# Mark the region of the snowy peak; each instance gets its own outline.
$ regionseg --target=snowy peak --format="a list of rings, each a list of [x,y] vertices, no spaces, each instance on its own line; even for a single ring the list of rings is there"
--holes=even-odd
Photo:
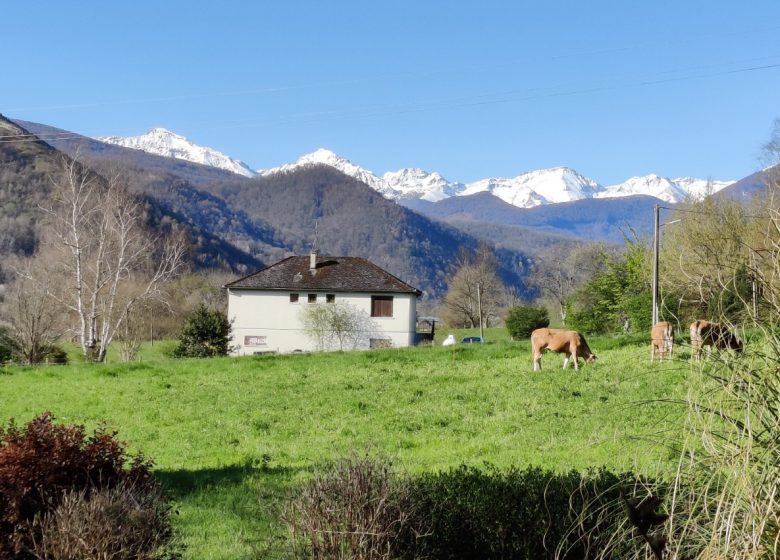
[[[687,194],[685,189],[666,178],[658,176],[654,174],[643,176],[638,176],[632,177],[620,184],[606,187],[603,191],[594,195],[598,198],[605,198],[622,197],[636,195],[649,195],[671,203],[678,202],[685,198]]]
[[[411,199],[420,199],[435,202],[456,195],[466,187],[461,183],[449,181],[436,172],[428,172],[419,168],[406,168],[393,172],[387,172],[382,177],[390,189],[398,193],[398,198]]]
[[[225,170],[248,177],[252,177],[256,174],[244,163],[211,148],[198,146],[187,139],[164,128],[154,128],[145,134],[131,137],[98,137],[97,140],[119,146],[141,150],[152,154],[184,160]]]
[[[311,153],[301,156],[293,163],[258,171],[259,175],[266,176],[278,173],[290,172],[305,166],[321,164],[330,166],[351,177],[363,182],[390,199],[397,199],[398,195],[386,182],[371,171],[361,167],[327,149],[321,148]]]
[[[602,192],[595,194],[596,198],[608,198],[638,195],[649,195],[671,203],[677,203],[689,196],[695,198],[700,198],[708,194],[712,194],[733,183],[733,181],[712,181],[687,177],[672,179],[659,177],[656,173],[643,176],[632,177],[620,184],[606,187]]]
[[[734,183],[734,181],[717,181],[706,179],[700,179],[688,177],[682,177],[671,180],[678,185],[694,198],[700,198],[717,192]]]
[[[465,196],[479,192],[490,192],[499,198],[512,205],[525,208],[545,204],[571,201],[591,197],[602,188],[598,183],[586,177],[567,167],[557,167],[527,172],[512,178],[492,178],[480,180],[469,184],[460,194]]]
[[[700,197],[709,192],[716,192],[732,183],[728,181],[709,181],[686,177],[673,180],[653,174],[631,178],[622,183],[606,187],[568,167],[562,166],[525,172],[515,177],[491,177],[465,184],[447,179],[437,172],[431,172],[418,168],[404,168],[397,171],[384,173],[381,177],[326,149],[320,149],[299,158],[294,163],[259,171],[261,175],[292,171],[303,166],[317,164],[328,165],[367,184],[387,198],[398,201],[418,199],[435,202],[454,196],[463,196],[487,192],[514,206],[528,208],[541,205],[580,200],[586,198],[610,198],[637,195],[648,195],[673,203],[680,202],[688,196]]]

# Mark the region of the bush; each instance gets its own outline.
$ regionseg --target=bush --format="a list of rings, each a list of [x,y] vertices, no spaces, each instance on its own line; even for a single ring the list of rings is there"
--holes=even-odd
[[[171,535],[169,511],[159,487],[124,482],[112,489],[105,489],[90,493],[85,490],[74,490],[66,493],[56,508],[44,516],[40,522],[40,538],[34,543],[34,554],[42,560],[65,560],[101,558],[116,560],[158,560],[175,557],[175,553],[166,547]]]
[[[414,504],[413,513],[396,548],[396,557],[404,559],[422,558],[435,559],[488,560],[492,559],[511,560],[573,559],[595,558],[628,558],[643,545],[627,537],[626,516],[620,496],[621,483],[635,483],[636,477],[630,474],[619,476],[604,470],[582,474],[575,471],[561,474],[533,467],[522,470],[512,468],[503,472],[491,467],[484,470],[463,466],[447,472],[423,475],[411,481],[410,502]]]
[[[300,554],[310,558],[325,559],[388,560],[393,557],[393,544],[402,530],[407,514],[403,505],[405,494],[402,484],[393,476],[390,462],[383,459],[353,457],[339,462],[329,471],[307,483],[290,503],[285,514],[285,520],[292,533],[292,542]]]
[[[223,356],[229,352],[229,344],[231,325],[224,313],[217,310],[211,310],[201,303],[188,317],[179,337],[179,342],[173,353],[174,357],[200,357]]]
[[[66,351],[61,347],[57,345],[52,345],[46,349],[43,362],[47,363],[52,364],[64,365],[68,363],[69,359]]]
[[[511,308],[506,319],[506,325],[511,337],[515,340],[528,338],[533,330],[549,326],[549,316],[546,308],[533,306],[516,306]]]
[[[642,498],[651,490],[658,493],[658,485],[639,480],[631,473],[619,475],[604,471],[557,473],[536,468],[501,470],[488,466],[483,469],[464,466],[449,471],[402,478],[395,474],[387,461],[365,458],[341,461],[332,470],[308,483],[288,505],[285,520],[291,530],[298,557],[321,559],[341,559],[454,560],[578,560],[588,558],[639,558],[646,550],[628,521],[621,492]]]
[[[17,427],[12,421],[7,429],[0,428],[0,558],[23,559],[33,558],[31,551],[35,542],[41,542],[41,524],[35,522],[56,510],[68,492],[82,492],[88,498],[95,492],[119,487],[125,484],[131,484],[137,492],[154,494],[160,491],[150,474],[151,463],[140,455],[132,459],[128,457],[124,444],[115,439],[115,433],[99,429],[89,437],[83,426],[54,425],[51,413],[45,413],[30,421],[24,428]]]
[[[6,328],[0,326],[0,363],[11,361],[15,357],[18,352],[18,346],[13,338]]]

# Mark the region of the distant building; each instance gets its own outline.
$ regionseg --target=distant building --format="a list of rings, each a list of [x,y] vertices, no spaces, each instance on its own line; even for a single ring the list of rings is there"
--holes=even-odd
[[[303,311],[309,305],[345,304],[365,318],[370,327],[361,333],[357,348],[403,347],[415,344],[416,302],[421,292],[364,258],[350,257],[320,257],[315,251],[308,256],[293,256],[225,285],[228,295],[228,317],[232,322],[232,345],[237,356],[268,352],[317,351],[317,343],[304,330],[302,321]]]

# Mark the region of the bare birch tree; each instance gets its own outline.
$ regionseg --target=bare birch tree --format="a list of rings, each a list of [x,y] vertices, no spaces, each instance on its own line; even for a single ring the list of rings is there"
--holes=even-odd
[[[145,228],[142,201],[128,192],[118,173],[105,179],[84,167],[76,160],[63,158],[63,174],[52,179],[52,190],[48,205],[42,207],[49,221],[43,243],[53,249],[62,280],[61,285],[49,290],[48,294],[75,316],[78,322],[77,338],[84,356],[97,361],[105,361],[106,352],[117,332],[124,324],[134,306],[143,301],[162,297],[161,287],[179,271],[183,263],[184,242],[177,235],[161,241]]]

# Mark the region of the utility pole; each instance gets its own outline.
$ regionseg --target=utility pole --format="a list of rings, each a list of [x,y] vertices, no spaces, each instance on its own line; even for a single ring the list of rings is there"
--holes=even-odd
[[[653,264],[652,293],[652,325],[654,326],[659,320],[659,311],[658,307],[659,291],[659,245],[660,215],[660,205],[656,204],[654,207],[654,228],[653,245],[654,249]]]
[[[653,247],[654,251],[653,260],[652,299],[652,323],[653,327],[660,320],[659,311],[660,298],[659,281],[659,247],[660,227],[681,222],[681,219],[677,219],[664,223],[660,223],[660,205],[655,205],[654,210],[654,226]]]

